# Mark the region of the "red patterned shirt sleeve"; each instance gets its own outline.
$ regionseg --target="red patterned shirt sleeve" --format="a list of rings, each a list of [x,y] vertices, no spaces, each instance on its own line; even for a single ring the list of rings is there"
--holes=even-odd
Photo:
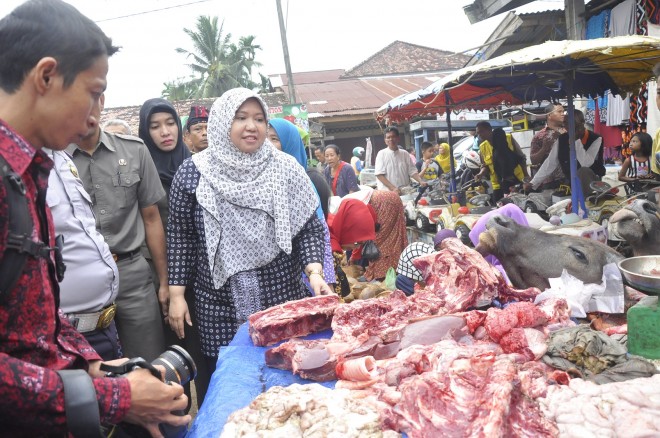
[[[101,360],[87,342],[58,311],[58,293],[51,258],[28,257],[14,287],[3,292],[0,308],[0,402],[1,436],[24,437],[66,434],[66,419],[63,382],[56,370],[71,369],[88,369],[89,361]],[[43,206],[48,179],[52,163],[42,151],[36,151],[0,120],[0,154],[21,177],[28,202],[28,209],[33,228],[32,241],[44,239],[52,247],[54,232],[49,210]],[[106,424],[122,421],[130,408],[131,400],[130,384],[126,378],[98,378],[93,380],[97,397],[101,420]],[[0,183],[0,263],[5,258],[8,230],[8,205],[5,185]],[[39,208],[45,208],[46,225],[39,213]]]
[[[61,327],[59,334],[60,338],[66,339],[67,344],[74,348],[87,362],[103,359],[98,354],[91,346],[84,336],[81,334],[72,326],[67,318],[63,316],[63,315],[60,309],[58,313]]]
[[[43,431],[44,426],[48,426],[53,433],[66,431],[66,417],[64,405],[64,388],[60,377],[55,371],[13,358],[5,354],[0,354],[0,391],[3,395],[0,399],[0,412],[21,412],[21,416],[12,416],[11,426],[13,430],[23,430],[28,436],[30,430],[38,424],[39,431]],[[98,378],[93,380],[99,404],[101,421],[106,424],[121,422],[130,408],[130,384],[126,378]]]
[[[129,380],[125,378],[98,378],[94,380],[101,417],[101,422],[105,424],[116,424],[123,420],[127,413],[131,405],[131,393]]]

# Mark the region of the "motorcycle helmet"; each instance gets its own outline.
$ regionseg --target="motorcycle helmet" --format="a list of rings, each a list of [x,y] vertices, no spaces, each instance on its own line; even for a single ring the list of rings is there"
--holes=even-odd
[[[361,156],[364,152],[364,148],[362,147],[355,147],[353,150],[353,156],[360,158]]]
[[[479,154],[476,152],[471,150],[467,150],[463,155],[463,159],[466,163],[467,167],[475,170],[480,168],[481,166],[481,160]]]

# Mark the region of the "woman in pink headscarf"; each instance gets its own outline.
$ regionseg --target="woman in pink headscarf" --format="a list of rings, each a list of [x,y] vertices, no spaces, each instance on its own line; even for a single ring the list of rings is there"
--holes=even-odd
[[[473,228],[469,233],[469,237],[473,245],[477,246],[480,234],[486,231],[486,225],[491,218],[495,216],[500,215],[509,217],[519,224],[521,225],[528,226],[528,222],[524,212],[514,204],[508,204],[485,214],[478,220]],[[510,283],[507,275],[500,261],[494,255],[489,255],[484,258],[487,261],[501,272],[507,282]]]

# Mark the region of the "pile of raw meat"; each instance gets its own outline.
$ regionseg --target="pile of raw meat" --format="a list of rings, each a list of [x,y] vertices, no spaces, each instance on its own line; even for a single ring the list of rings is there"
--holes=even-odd
[[[660,375],[656,374],[652,377],[634,379],[623,382],[609,383],[600,385],[580,379],[571,380],[567,386],[558,386],[549,388],[545,397],[539,400],[542,411],[547,418],[556,422],[561,436],[570,437],[593,437],[604,438],[627,437],[660,437]]]
[[[375,400],[384,429],[407,433],[409,437],[464,436],[551,437],[563,433],[564,416],[553,416],[558,385],[568,385],[570,375],[538,361],[545,355],[550,333],[573,325],[567,303],[561,299],[552,299],[533,304],[538,289],[518,290],[509,287],[500,274],[477,253],[454,239],[446,239],[440,252],[415,259],[414,264],[424,275],[426,286],[408,298],[398,290],[387,297],[340,304],[316,297],[304,300],[282,311],[265,312],[250,319],[252,338],[272,344],[292,336],[304,336],[312,326],[326,326],[330,314],[333,337],[314,341],[291,339],[267,351],[266,364],[272,367],[289,370],[305,378],[318,381],[338,380],[335,387],[350,390],[360,398]],[[477,308],[494,299],[508,305],[483,311]],[[286,319],[291,321],[288,325],[281,322]]]
[[[332,437],[353,438],[366,437],[381,438],[394,438],[401,435],[395,432],[383,430],[382,421],[378,412],[374,405],[377,401],[356,397],[350,391],[329,389],[317,384],[307,385],[294,384],[288,387],[274,387],[259,396],[248,406],[231,414],[220,436],[229,438],[244,437],[297,437],[320,438]]]

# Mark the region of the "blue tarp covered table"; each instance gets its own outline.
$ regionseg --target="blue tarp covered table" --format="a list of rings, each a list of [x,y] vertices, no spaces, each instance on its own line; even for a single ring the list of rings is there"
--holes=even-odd
[[[288,386],[295,383],[308,384],[314,382],[298,377],[287,371],[270,368],[265,365],[264,353],[269,347],[256,347],[249,338],[247,323],[241,326],[229,346],[220,349],[217,365],[212,377],[204,402],[186,437],[215,437],[219,436],[229,415],[236,410],[245,407],[256,397],[263,392],[274,386]],[[303,339],[312,339],[329,338],[332,334],[331,330],[309,335]],[[325,387],[334,388],[335,381],[322,383]]]

